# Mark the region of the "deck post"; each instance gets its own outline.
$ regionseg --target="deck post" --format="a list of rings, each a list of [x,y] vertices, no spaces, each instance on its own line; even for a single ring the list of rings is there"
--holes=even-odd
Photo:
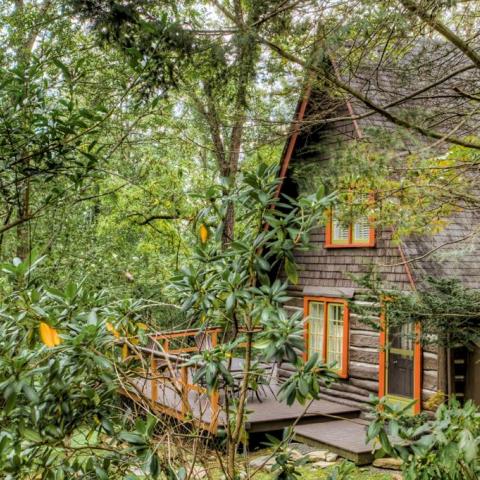
[[[158,398],[158,384],[157,373],[158,375],[157,368],[157,361],[153,354],[151,356],[150,366],[151,376],[151,397],[152,405],[153,405],[157,402]]]
[[[217,346],[218,338],[218,330],[213,330],[211,334],[212,339],[211,343],[212,347],[216,347]]]
[[[214,390],[211,395],[210,398],[211,415],[210,428],[209,427],[210,432],[216,434],[218,425],[220,410],[219,405],[219,394],[218,390]]]
[[[189,391],[188,386],[188,367],[182,365],[181,370],[181,378],[180,382],[181,386],[180,392],[181,390],[182,412],[183,417],[188,413],[190,409],[188,395]]]

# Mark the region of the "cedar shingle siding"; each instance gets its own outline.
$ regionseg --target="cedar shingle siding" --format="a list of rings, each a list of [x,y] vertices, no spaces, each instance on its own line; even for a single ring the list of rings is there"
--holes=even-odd
[[[376,246],[372,248],[347,248],[325,249],[325,226],[321,225],[311,234],[311,245],[308,251],[295,251],[295,258],[299,271],[299,284],[289,286],[290,301],[289,306],[292,310],[303,309],[303,297],[318,288],[320,293],[330,289],[347,289],[354,292],[349,301],[354,305],[365,301],[365,294],[352,277],[367,273],[373,263],[385,288],[408,290],[412,289],[406,265],[402,257],[401,250],[409,257],[422,255],[441,242],[459,239],[465,232],[467,215],[463,214],[441,233],[429,239],[410,238],[399,245],[392,240],[392,230],[378,228],[376,232]],[[300,188],[295,181],[296,170],[304,164],[317,165],[320,172],[324,163],[334,161],[338,151],[357,139],[364,126],[392,130],[380,116],[374,115],[356,126],[350,121],[316,125],[316,120],[325,118],[321,111],[326,108],[336,116],[348,116],[349,112],[345,104],[329,102],[317,92],[311,96],[306,112],[303,130],[297,141],[284,189],[287,194],[297,193]],[[328,389],[324,388],[322,396],[330,400],[365,408],[370,394],[378,394],[379,366],[379,331],[366,323],[355,313],[350,314],[348,378],[335,383]],[[411,268],[416,281],[428,274],[445,275],[464,274],[466,265],[460,261],[455,267],[451,261],[440,264],[433,259],[423,259],[415,262]],[[422,399],[426,399],[436,392],[438,361],[436,348],[431,346],[423,350]],[[474,277],[468,284],[477,287],[479,283]],[[285,365],[282,372],[286,376],[290,369]],[[370,319],[379,325],[379,317]]]

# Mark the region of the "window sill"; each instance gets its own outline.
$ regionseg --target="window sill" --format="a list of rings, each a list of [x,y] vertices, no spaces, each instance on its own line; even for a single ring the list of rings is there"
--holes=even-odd
[[[373,248],[376,246],[375,243],[355,244],[331,244],[325,243],[323,247],[327,249],[342,248]]]

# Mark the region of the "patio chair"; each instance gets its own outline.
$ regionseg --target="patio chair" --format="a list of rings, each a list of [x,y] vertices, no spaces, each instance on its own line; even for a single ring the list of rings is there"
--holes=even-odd
[[[277,376],[277,367],[275,362],[274,364],[268,363],[252,363],[250,370],[250,381],[248,386],[248,390],[253,398],[254,395],[261,404],[262,402],[262,398],[267,396],[265,389],[266,387],[271,393],[276,400],[276,395],[274,391],[271,387],[271,384]],[[238,370],[232,373],[235,383],[234,391],[238,392],[240,388],[243,377],[243,371]]]
[[[268,388],[274,398],[277,399],[275,391],[272,388],[272,384],[278,384],[278,377],[279,365],[277,362],[269,363],[260,363],[264,369],[265,375],[265,382],[261,388]]]

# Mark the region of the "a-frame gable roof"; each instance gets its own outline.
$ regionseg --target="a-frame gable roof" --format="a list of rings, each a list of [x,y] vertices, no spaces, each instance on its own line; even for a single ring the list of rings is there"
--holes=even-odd
[[[338,99],[329,103],[328,91],[316,89],[314,82],[310,78],[300,97],[281,158],[280,167],[281,182],[278,189],[278,194],[285,193],[291,195],[296,193],[296,185],[292,178],[292,168],[297,160],[309,151],[309,144],[335,142],[343,143],[360,139],[364,136],[364,129],[377,128],[392,129],[392,125],[378,114],[370,115],[363,105],[353,99]],[[446,221],[446,228],[433,235],[413,235],[403,239],[397,246],[399,257],[395,261],[395,269],[401,268],[412,287],[419,286],[427,276],[457,278],[466,286],[480,289],[480,212],[473,210],[464,209],[459,211]],[[365,81],[362,88],[368,89],[370,96],[375,95],[375,86],[370,82]],[[342,118],[338,121],[329,123],[328,114]],[[376,82],[389,82],[388,78],[377,76]],[[332,141],[332,130],[337,134]],[[376,94],[387,97],[383,91]],[[363,85],[357,79],[357,87]],[[401,107],[408,108],[408,102]],[[317,154],[312,150],[311,155]],[[328,131],[331,135],[324,135]]]

